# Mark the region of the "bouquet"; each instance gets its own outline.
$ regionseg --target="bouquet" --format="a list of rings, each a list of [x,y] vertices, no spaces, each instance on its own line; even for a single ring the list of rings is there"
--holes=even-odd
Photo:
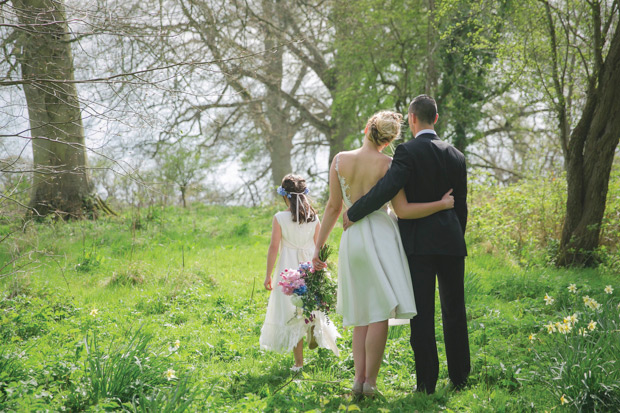
[[[277,285],[280,285],[284,294],[291,297],[293,304],[302,309],[306,324],[312,322],[314,319],[313,311],[322,311],[327,315],[331,309],[335,307],[337,286],[335,282],[332,280],[330,272],[326,269],[320,270],[315,270],[310,262],[300,263],[298,270],[286,269],[280,274],[282,279]],[[330,245],[325,245],[320,249],[319,258],[325,263],[332,251]]]

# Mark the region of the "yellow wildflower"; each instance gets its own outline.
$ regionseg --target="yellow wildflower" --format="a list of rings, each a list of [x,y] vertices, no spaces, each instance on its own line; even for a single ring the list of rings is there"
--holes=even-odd
[[[567,399],[566,399],[564,394],[563,394],[560,399],[561,405],[563,405],[569,402],[568,401]]]
[[[595,330],[597,324],[598,323],[594,321],[590,321],[590,323],[588,325],[588,329],[591,331]]]
[[[554,303],[555,299],[551,297],[546,293],[544,299],[546,305],[552,305]]]
[[[571,284],[566,288],[572,293],[576,293],[577,291],[576,284]]]
[[[164,373],[167,380],[169,381],[177,378],[175,374],[176,373],[175,370],[174,370],[170,368]]]
[[[588,307],[594,310],[596,310],[600,308],[601,306],[600,302],[599,304],[595,299],[590,299],[588,303],[587,304]]]
[[[566,334],[571,331],[572,328],[570,324],[560,324],[558,327],[558,331],[562,333],[562,334]]]
[[[611,294],[613,293],[613,289],[611,285],[607,285],[604,290],[606,294]]]

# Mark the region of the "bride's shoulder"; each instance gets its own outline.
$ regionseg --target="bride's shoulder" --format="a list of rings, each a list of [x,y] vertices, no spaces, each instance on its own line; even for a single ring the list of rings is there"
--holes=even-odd
[[[359,153],[359,149],[353,149],[355,150],[346,151],[342,151],[336,154],[334,158],[334,161],[340,162],[344,160],[344,162],[347,162],[355,158],[358,153]]]
[[[351,153],[354,151],[341,151],[335,155],[331,162],[331,167],[337,169],[335,170],[339,170],[340,166],[343,164],[348,164],[351,157]]]
[[[384,163],[389,165],[392,161],[393,158],[390,156],[386,155],[382,153],[381,152],[380,157],[381,161]]]

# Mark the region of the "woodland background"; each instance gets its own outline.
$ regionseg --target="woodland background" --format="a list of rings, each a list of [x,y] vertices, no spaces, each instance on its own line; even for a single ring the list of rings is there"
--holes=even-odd
[[[413,367],[405,328],[393,330],[383,370],[385,398],[359,404],[363,409],[477,410],[606,409],[619,403],[617,368],[620,216],[620,98],[620,0],[357,0],[159,0],[155,1],[3,0],[0,6],[0,281],[3,289],[0,362],[0,401],[3,409],[136,410],[327,410],[357,408],[346,392],[352,364],[345,350],[339,360],[315,352],[304,375],[289,377],[287,356],[265,354],[256,347],[267,294],[259,290],[272,215],[281,206],[274,189],[290,171],[306,177],[319,212],[325,202],[329,162],[337,152],[360,146],[367,117],[387,108],[405,114],[410,101],[422,92],[435,96],[439,109],[438,134],[466,154],[469,176],[468,301],[474,363],[471,388],[457,394],[446,389],[429,398],[410,395]],[[547,326],[572,314],[580,319],[567,332],[547,332]],[[350,334],[344,331],[343,350],[350,348]],[[133,365],[113,354],[132,354]],[[407,124],[402,139],[412,139]]]

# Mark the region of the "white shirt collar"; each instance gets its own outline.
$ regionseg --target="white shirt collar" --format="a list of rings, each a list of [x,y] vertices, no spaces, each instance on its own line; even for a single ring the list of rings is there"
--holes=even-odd
[[[419,131],[415,136],[416,139],[419,135],[426,134],[432,134],[437,135],[435,131],[432,129],[426,129]]]

